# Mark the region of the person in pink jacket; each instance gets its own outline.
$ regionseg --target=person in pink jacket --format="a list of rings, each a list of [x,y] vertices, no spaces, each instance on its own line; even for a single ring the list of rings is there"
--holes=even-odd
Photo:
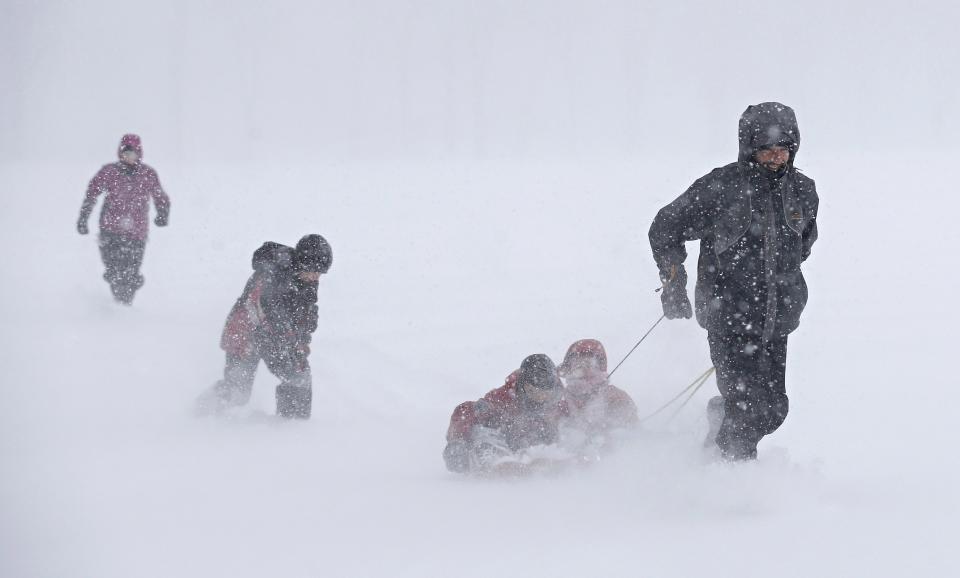
[[[143,285],[144,279],[140,272],[148,231],[149,201],[153,200],[157,213],[154,223],[161,227],[168,225],[170,201],[160,184],[156,171],[142,162],[143,150],[140,137],[134,134],[127,134],[122,137],[118,150],[119,161],[103,166],[90,182],[82,205],[77,226],[78,232],[82,235],[88,234],[88,220],[100,194],[106,193],[100,218],[99,248],[105,268],[104,279],[109,283],[113,296],[118,302],[129,305],[138,289]]]

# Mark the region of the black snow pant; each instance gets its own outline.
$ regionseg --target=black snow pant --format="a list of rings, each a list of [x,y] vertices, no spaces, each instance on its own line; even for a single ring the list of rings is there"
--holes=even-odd
[[[258,365],[262,359],[270,372],[282,380],[276,389],[276,401],[277,415],[289,418],[309,419],[311,415],[312,401],[312,377],[307,356],[296,348],[267,338],[255,339],[257,346],[256,351],[247,356],[239,356],[227,354],[223,379],[216,384],[216,393],[223,406],[234,406],[245,405],[250,399]]]
[[[99,246],[102,259],[105,268],[104,279],[110,284],[111,292],[117,301],[126,304],[131,304],[136,291],[144,284],[144,278],[140,273],[145,247],[145,241],[126,237],[113,233],[101,231],[99,239]]]
[[[757,456],[757,443],[765,436],[775,431],[783,422],[788,412],[789,402],[785,389],[785,367],[787,347],[787,336],[776,338],[766,343],[758,336],[715,333],[710,331],[708,338],[712,360],[717,371],[718,386],[723,399],[723,419],[715,440],[725,458],[736,460],[753,459]]]

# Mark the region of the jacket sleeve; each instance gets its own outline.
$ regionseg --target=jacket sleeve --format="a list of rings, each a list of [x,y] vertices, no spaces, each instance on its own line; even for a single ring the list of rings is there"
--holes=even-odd
[[[149,181],[150,192],[158,214],[158,218],[164,222],[168,220],[170,208],[170,201],[168,196],[163,189],[160,183],[159,178],[156,172],[151,170]]]
[[[456,407],[450,420],[446,437],[447,443],[444,449],[443,456],[447,469],[453,472],[462,473],[469,471],[472,451],[472,434],[473,428],[476,423],[476,417],[474,409],[475,402],[464,402]]]
[[[477,418],[475,410],[475,402],[464,402],[456,407],[451,417],[447,432],[446,438],[448,442],[461,441],[470,442],[473,428],[477,422]]]
[[[260,306],[263,313],[264,320],[275,338],[290,340],[294,339],[295,329],[293,320],[288,313],[283,284],[275,278],[271,278],[264,283],[264,287],[260,299]]]
[[[612,392],[608,402],[608,410],[607,421],[610,427],[614,428],[631,427],[639,423],[638,412],[635,404],[629,394],[622,390],[617,389]]]
[[[661,272],[669,271],[674,266],[681,267],[687,256],[684,242],[701,239],[709,225],[709,215],[706,209],[705,197],[708,193],[708,176],[698,180],[685,192],[658,212],[649,230],[649,239],[655,261]]]
[[[293,320],[293,328],[300,342],[310,344],[312,333],[317,330],[318,322],[317,287],[313,285],[301,287],[295,292],[291,292],[287,306]]]
[[[447,434],[447,441],[461,440],[472,443],[474,428],[478,426],[496,430],[503,426],[504,416],[504,410],[495,397],[499,390],[493,390],[483,397],[476,401],[470,401],[462,403],[456,407],[451,418]]]
[[[87,188],[80,212],[79,221],[86,224],[96,204],[98,196],[106,191],[108,185],[110,164],[101,168],[89,183]]]
[[[816,190],[815,184],[811,178],[810,183],[810,197],[806,206],[807,213],[811,216],[802,233],[802,246],[801,261],[805,261],[811,255],[812,247],[818,237],[817,220],[817,216],[819,200]]]
[[[318,306],[315,302],[304,304],[302,314],[298,317],[297,329],[300,334],[302,339],[309,342],[313,333],[315,332],[318,326]]]
[[[318,323],[318,307],[316,303],[316,292],[309,290],[296,290],[287,284],[282,292],[272,300],[268,307],[268,315],[277,331],[287,334],[292,344],[300,346],[309,345],[312,339],[312,333],[316,330]]]

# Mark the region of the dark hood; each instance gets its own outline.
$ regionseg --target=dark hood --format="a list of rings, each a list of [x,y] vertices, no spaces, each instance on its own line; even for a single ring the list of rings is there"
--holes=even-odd
[[[287,271],[292,270],[292,265],[294,249],[274,242],[266,242],[254,252],[252,260],[252,266],[255,271],[264,272],[272,274],[282,271]]]
[[[739,162],[743,164],[751,162],[754,154],[762,148],[777,145],[784,146],[790,150],[790,159],[788,164],[792,167],[800,142],[800,135],[797,120],[794,110],[788,106],[775,102],[767,102],[759,104],[748,106],[740,118],[739,127]]]
[[[522,405],[528,408],[538,408],[545,407],[543,403],[535,402],[526,395],[526,389],[535,388],[542,390],[562,390],[563,386],[554,363],[546,354],[533,354],[524,359],[518,372],[515,388]]]

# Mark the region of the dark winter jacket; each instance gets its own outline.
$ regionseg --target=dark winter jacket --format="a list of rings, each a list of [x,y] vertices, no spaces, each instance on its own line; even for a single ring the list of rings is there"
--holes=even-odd
[[[156,171],[140,161],[131,166],[119,161],[103,166],[89,183],[81,209],[80,221],[86,224],[100,194],[106,193],[100,220],[100,227],[102,231],[138,240],[146,240],[148,231],[149,200],[153,199],[160,224],[164,224],[169,219],[170,201],[160,184]],[[120,144],[118,155],[125,148],[133,148],[142,158],[142,148],[139,137],[135,135],[125,135]]]
[[[277,243],[267,242],[253,254],[252,264],[254,271],[228,316],[221,339],[221,347],[230,354],[246,357],[254,352],[258,342],[269,341],[273,348],[293,348],[305,354],[318,323],[317,282],[304,282],[297,277],[293,265],[294,249]]]
[[[807,287],[801,271],[801,263],[809,256],[817,235],[818,198],[814,181],[797,170],[792,164],[801,141],[794,111],[778,102],[748,107],[740,121],[740,152],[739,161],[714,170],[694,183],[688,190],[658,213],[649,231],[651,247],[662,278],[686,279],[682,267],[686,256],[685,241],[701,240],[695,303],[697,321],[709,331],[761,335],[767,340],[788,334],[796,328],[807,299]],[[777,175],[754,162],[754,153],[772,145],[786,146],[790,151],[790,160]],[[670,274],[672,267],[678,267],[679,275]]]

